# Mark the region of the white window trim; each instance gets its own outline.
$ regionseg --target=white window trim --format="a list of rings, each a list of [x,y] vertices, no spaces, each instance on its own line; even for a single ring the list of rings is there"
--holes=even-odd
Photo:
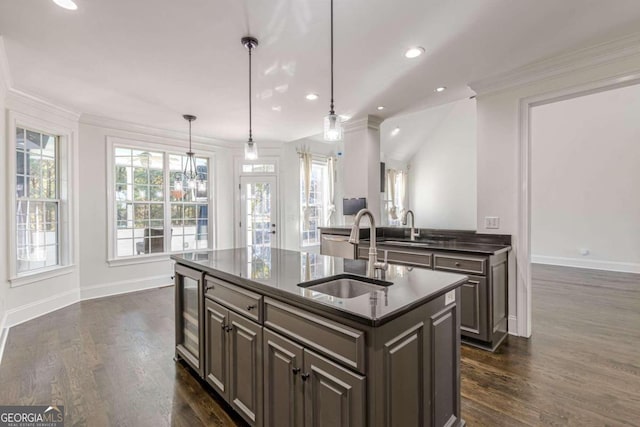
[[[107,198],[107,264],[112,267],[158,262],[169,260],[171,254],[186,252],[184,251],[173,251],[151,254],[117,257],[115,251],[116,246],[115,221],[115,199],[114,172],[115,165],[114,160],[115,147],[120,146],[135,149],[158,151],[168,154],[185,155],[179,147],[181,142],[177,141],[170,143],[156,143],[112,136],[107,136],[106,152]],[[215,249],[217,240],[217,224],[215,220],[217,209],[214,196],[217,179],[217,169],[215,165],[215,152],[203,150],[198,150],[195,156],[208,159],[209,165],[209,173],[208,218],[209,228],[207,250]],[[171,224],[170,218],[165,218],[165,224]]]
[[[55,123],[18,112],[10,110],[8,116],[8,148],[9,155],[8,168],[9,189],[7,211],[9,251],[9,280],[11,288],[33,283],[74,272],[75,268],[74,231],[75,216],[73,187],[74,157],[76,150],[76,133],[73,129]],[[21,273],[17,273],[17,226],[15,220],[15,212],[17,200],[15,186],[17,168],[15,151],[17,147],[16,136],[16,128],[23,128],[38,131],[58,137],[58,153],[59,161],[58,180],[60,204],[58,218],[59,246],[59,265]]]
[[[298,233],[299,247],[304,251],[319,249],[320,245],[320,242],[313,244],[308,245],[304,245],[303,230],[303,216],[302,205],[300,201],[300,194],[298,194],[298,205],[299,219],[298,217],[299,224]],[[314,163],[322,166],[327,166],[327,162],[328,156],[313,154],[312,152],[312,167]],[[302,163],[299,159],[298,164],[298,176],[300,177],[302,174]],[[326,205],[323,210],[323,221],[328,212]],[[323,193],[323,198],[328,199],[328,195]],[[300,180],[299,182],[300,186],[302,183]],[[324,226],[320,225],[319,227]]]

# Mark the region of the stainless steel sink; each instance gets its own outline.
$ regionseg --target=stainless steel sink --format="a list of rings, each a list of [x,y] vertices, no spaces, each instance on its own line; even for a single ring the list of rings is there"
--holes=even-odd
[[[383,291],[386,286],[392,285],[392,283],[349,275],[341,275],[335,277],[304,283],[297,285],[307,289],[327,295],[345,299],[353,298],[375,291]]]

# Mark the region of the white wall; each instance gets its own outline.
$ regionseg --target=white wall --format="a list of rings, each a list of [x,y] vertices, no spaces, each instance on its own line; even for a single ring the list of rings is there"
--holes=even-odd
[[[280,173],[281,195],[280,207],[283,211],[282,218],[284,222],[284,229],[283,248],[293,250],[301,250],[300,245],[300,162],[297,150],[306,146],[315,156],[326,157],[343,150],[343,144],[330,144],[319,141],[315,138],[306,138],[284,144],[281,151]],[[343,158],[338,158],[336,165],[335,203],[336,209],[334,225],[344,225],[344,218],[342,214],[343,182],[344,171],[342,167],[344,163]]]
[[[498,90],[477,96],[477,130],[478,134],[477,193],[478,202],[477,223],[479,232],[495,232],[513,235],[514,251],[511,262],[518,256],[517,247],[519,243],[518,219],[519,141],[519,116],[520,100],[562,90],[569,90],[574,87],[640,71],[640,55],[635,54],[617,59],[610,58],[597,64],[562,73],[552,78],[547,78],[511,88]],[[509,299],[510,333],[517,329],[516,292],[516,278],[525,267],[512,265],[513,272],[509,276]],[[500,229],[494,230],[485,228],[484,219],[487,215],[500,217]],[[523,264],[528,260],[518,260]],[[565,62],[561,67],[567,67]]]
[[[531,111],[532,159],[532,220],[531,227],[532,261],[562,265],[640,272],[640,198],[638,194],[640,187],[640,84],[535,107]],[[588,249],[589,255],[580,255],[580,249]]]
[[[476,230],[476,161],[477,157],[476,148],[477,144],[476,131],[476,101],[466,99],[437,108],[449,110],[443,116],[439,124],[424,140],[420,148],[409,161],[409,208],[415,212],[416,227],[424,228],[457,229]]]
[[[80,174],[80,240],[81,250],[80,261],[81,271],[80,280],[82,297],[86,298],[147,288],[172,283],[173,263],[166,257],[158,261],[127,265],[108,265],[107,260],[107,190],[106,173],[107,137],[112,136],[136,141],[181,147],[185,147],[189,144],[185,141],[123,129],[116,129],[108,124],[102,125],[81,123],[80,130],[81,139],[80,156],[81,167]],[[233,229],[227,225],[233,222],[233,160],[231,150],[223,147],[212,148],[201,143],[194,143],[195,152],[206,147],[215,153],[214,177],[215,181],[216,247],[221,248],[233,247]]]

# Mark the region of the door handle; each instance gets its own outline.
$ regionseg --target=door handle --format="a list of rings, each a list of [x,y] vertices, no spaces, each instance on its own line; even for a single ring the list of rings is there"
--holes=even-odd
[[[273,230],[272,229],[271,234],[276,234],[276,232],[277,231]]]

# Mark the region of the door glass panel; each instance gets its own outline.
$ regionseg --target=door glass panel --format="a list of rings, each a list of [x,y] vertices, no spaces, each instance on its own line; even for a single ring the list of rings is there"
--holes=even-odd
[[[272,230],[272,185],[268,182],[252,182],[245,184],[246,204],[246,216],[245,220],[246,228],[246,243],[247,247],[271,247],[273,235]]]
[[[184,347],[197,358],[199,357],[199,334],[198,295],[198,281],[188,277],[182,276],[182,282],[183,286],[182,305]]]

